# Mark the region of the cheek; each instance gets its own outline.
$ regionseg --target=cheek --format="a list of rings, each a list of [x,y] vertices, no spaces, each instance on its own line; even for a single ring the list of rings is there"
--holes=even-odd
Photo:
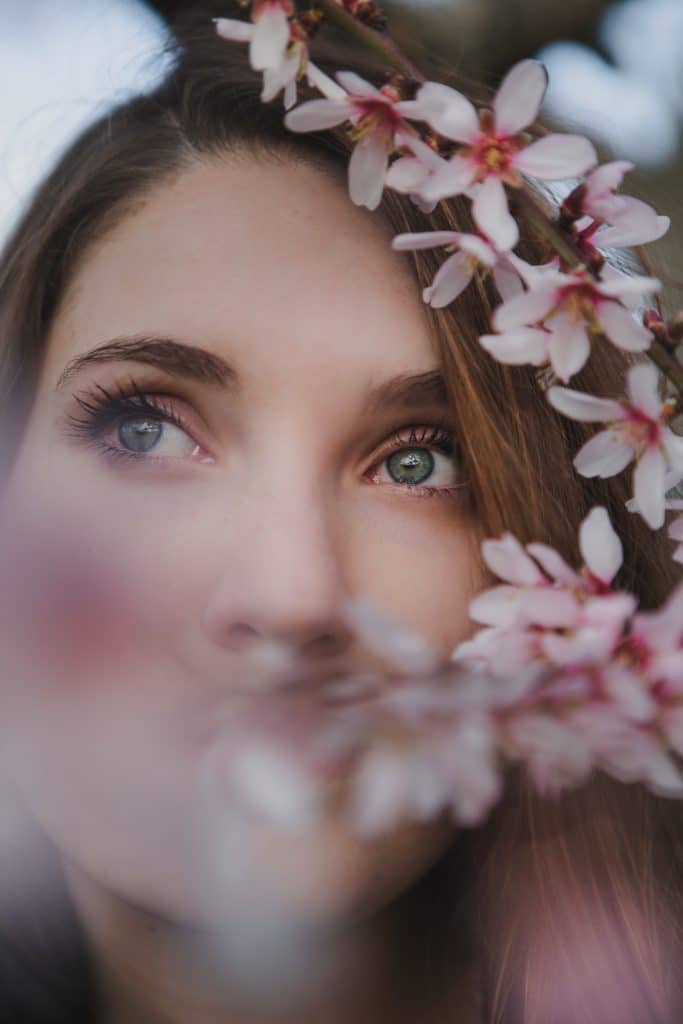
[[[483,585],[484,578],[478,553],[478,536],[474,525],[456,504],[439,498],[408,498],[376,503],[365,510],[350,538],[354,570],[354,589],[373,597],[400,622],[413,626],[446,655],[474,630],[468,613],[469,602]]]

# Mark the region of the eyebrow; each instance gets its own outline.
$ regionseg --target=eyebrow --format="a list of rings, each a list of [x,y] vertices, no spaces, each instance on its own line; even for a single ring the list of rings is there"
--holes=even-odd
[[[158,368],[173,376],[188,378],[196,381],[236,387],[238,382],[237,373],[224,359],[204,349],[169,338],[153,336],[136,335],[112,339],[71,360],[60,375],[56,388],[59,389],[83,369],[94,364],[105,364],[124,360],[137,362]]]
[[[200,347],[180,342],[173,338],[143,335],[135,335],[112,339],[71,360],[60,375],[56,388],[60,389],[84,368],[97,364],[106,364],[121,361],[133,361],[158,368],[173,376],[182,377],[200,382],[220,384],[236,391],[240,384],[238,372],[221,357]],[[402,374],[383,382],[370,390],[365,402],[364,413],[369,416],[387,407],[419,408],[429,405],[448,407],[449,401],[444,377],[439,369],[416,374]]]
[[[450,403],[443,374],[438,369],[418,374],[403,374],[390,379],[375,387],[369,392],[364,409],[366,415],[376,414],[386,407],[420,408],[426,406],[437,406],[448,407]]]

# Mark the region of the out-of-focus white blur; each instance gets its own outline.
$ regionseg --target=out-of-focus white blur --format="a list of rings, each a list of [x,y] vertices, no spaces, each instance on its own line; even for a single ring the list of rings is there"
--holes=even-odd
[[[679,60],[683,38],[683,3],[679,0],[627,0],[608,8],[599,28],[599,41],[612,61],[608,63],[595,50],[571,41],[558,41],[543,48],[537,55],[548,67],[551,79],[543,111],[580,131],[586,132],[607,146],[620,158],[631,159],[640,166],[654,168],[671,162],[677,154],[683,117],[683,71]]]
[[[166,35],[164,23],[140,0],[25,0],[21,3],[0,3],[0,244],[4,241],[22,206],[59,155],[85,125],[129,93],[149,89],[161,78],[167,64],[159,52]]]

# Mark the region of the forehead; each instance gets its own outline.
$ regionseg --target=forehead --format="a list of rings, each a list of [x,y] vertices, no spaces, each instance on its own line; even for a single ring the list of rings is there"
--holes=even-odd
[[[266,376],[337,373],[352,378],[360,372],[375,382],[391,374],[432,368],[436,360],[419,290],[403,255],[390,249],[392,230],[379,214],[353,206],[342,184],[309,164],[242,157],[197,164],[159,186],[86,255],[54,327],[47,352],[46,375],[55,382],[66,362],[112,337],[140,333],[172,336],[222,355],[254,386]]]

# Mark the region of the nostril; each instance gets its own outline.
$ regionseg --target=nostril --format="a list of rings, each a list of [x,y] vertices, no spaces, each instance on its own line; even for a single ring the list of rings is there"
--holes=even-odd
[[[350,642],[350,632],[345,628],[338,630],[320,633],[312,637],[303,646],[301,653],[306,656],[314,658],[327,658],[344,654],[348,649]]]
[[[221,644],[226,648],[235,651],[242,651],[253,644],[254,639],[258,636],[257,630],[253,627],[246,623],[234,623],[228,629],[224,630],[221,639]]]

